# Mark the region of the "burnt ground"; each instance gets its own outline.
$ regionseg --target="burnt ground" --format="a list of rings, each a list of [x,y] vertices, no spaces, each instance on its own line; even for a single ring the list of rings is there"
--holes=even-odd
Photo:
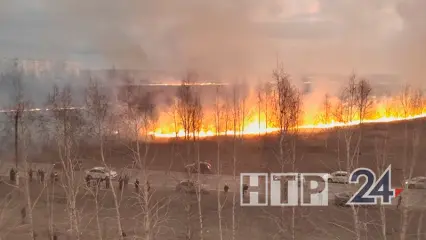
[[[330,205],[326,207],[297,207],[293,208],[261,207],[240,207],[238,203],[239,198],[237,195],[235,211],[235,239],[292,239],[292,234],[297,240],[355,239],[352,209]],[[193,239],[199,239],[199,217],[196,196],[153,189],[150,198],[150,209],[152,222],[151,229],[157,239],[165,240],[170,239],[186,239],[187,228],[191,229]],[[82,233],[80,239],[99,239],[99,234],[105,239],[117,239],[117,223],[115,217],[114,201],[110,190],[100,190],[98,197],[98,211],[93,195],[81,186],[77,199],[77,206],[79,218],[79,228]],[[68,237],[67,229],[69,228],[66,209],[66,197],[61,185],[55,185],[54,201],[52,215],[50,215],[47,198],[49,192],[40,184],[34,182],[31,187],[32,198],[35,203],[33,210],[34,226],[39,239],[48,239],[48,233],[49,219],[53,219],[54,225],[60,239],[73,239]],[[0,187],[1,204],[0,233],[1,239],[13,239],[19,240],[30,239],[28,232],[29,228],[28,219],[22,225],[20,211],[25,204],[23,193],[4,183]],[[130,188],[124,191],[120,204],[120,210],[123,229],[130,239],[144,239],[143,222],[146,211],[140,204],[142,199]],[[204,239],[219,239],[218,197],[215,191],[201,197],[202,216],[204,227]],[[362,231],[362,239],[383,239],[382,230],[383,223],[380,217],[380,210],[376,207],[369,208],[358,208]],[[224,239],[231,239],[233,233],[232,228],[232,203],[233,195],[221,193],[220,200],[223,204],[222,215],[222,230]],[[399,234],[401,230],[401,210],[393,208],[386,208],[386,239],[400,239]],[[424,231],[425,223],[422,219],[423,212],[409,212],[410,223],[406,239],[425,239]],[[96,220],[97,212],[99,217],[99,228]],[[51,193],[52,188],[48,185]]]
[[[236,166],[237,174],[241,172],[281,172],[281,166],[277,160],[278,150],[278,136],[270,134],[266,136],[258,136],[234,140],[232,136],[219,138],[220,146],[218,151],[217,138],[203,139],[197,142],[195,147],[193,142],[187,143],[177,140],[162,140],[149,143],[149,150],[147,156],[149,164],[148,168],[152,170],[162,170],[169,169],[173,171],[182,171],[185,164],[196,161],[194,149],[199,148],[200,161],[207,161],[212,163],[216,171],[220,168],[221,174],[233,174],[234,147],[235,148]],[[401,183],[403,176],[403,170],[413,166],[413,176],[426,175],[426,138],[424,137],[426,120],[421,119],[403,122],[372,124],[365,124],[362,131],[363,137],[360,143],[360,151],[357,163],[352,167],[366,167],[376,170],[379,161],[387,165],[392,164],[392,176],[394,184]],[[333,129],[320,131],[304,130],[297,136],[295,171],[304,172],[331,172],[341,169],[346,170],[345,142],[343,130]],[[107,162],[114,167],[119,168],[131,165],[133,158],[131,148],[135,149],[134,144],[125,141],[115,137],[107,140],[105,148],[105,154]],[[81,143],[76,153],[86,166],[99,165],[99,146],[95,144]],[[34,156],[34,161],[53,162],[58,159],[55,149],[46,149],[42,155]],[[284,171],[289,172],[293,170],[293,164],[284,164]],[[416,133],[419,137],[418,145],[412,140]],[[357,140],[356,133],[351,141],[353,146]],[[143,149],[147,146],[141,145]],[[220,165],[218,162],[218,152]]]
[[[295,229],[295,239],[354,239],[352,209],[332,206],[324,207],[295,207],[295,224],[292,228],[292,208],[256,207],[241,207],[237,204],[235,221],[237,224],[236,239],[291,239],[291,229]],[[425,151],[426,141],[423,137],[425,120],[416,120],[411,122],[382,124],[366,124],[363,128],[363,135],[357,167],[366,167],[377,169],[378,157],[383,157],[385,164],[392,164],[393,183],[402,181],[402,168],[412,165],[412,160],[416,159],[413,175],[426,175]],[[256,172],[281,171],[276,157],[278,136],[268,135],[235,140],[231,137],[220,137],[220,152],[217,147],[217,139],[204,139],[197,142],[201,161],[209,161],[218,169],[217,153],[220,153],[220,169],[223,174],[233,174],[234,146],[236,150],[237,172]],[[305,131],[297,136],[297,160],[294,165],[295,170],[301,172],[328,172],[346,168],[345,164],[343,131],[334,130],[315,132]],[[193,234],[193,239],[197,239],[198,225],[197,207],[194,197],[188,199],[171,192],[157,190],[152,200],[172,199],[163,210],[158,211],[159,217],[167,210],[167,220],[158,224],[158,239],[185,239],[185,228],[187,224],[188,215],[184,207],[186,202],[192,201],[190,218]],[[164,140],[150,143],[148,155],[150,169],[182,171],[185,163],[194,161],[192,152],[187,158],[187,143],[173,140]],[[3,239],[28,239],[28,225],[21,226],[19,212],[23,204],[24,197],[15,195],[6,205],[7,195],[13,190],[4,183],[0,188],[0,193],[3,200],[0,226]],[[129,234],[143,235],[140,221],[144,215],[135,195],[128,192],[121,205],[122,222]],[[117,138],[109,138],[106,144],[106,158],[109,164],[116,168],[120,168],[131,165],[133,155],[129,149],[130,143]],[[93,198],[81,191],[78,203],[81,220],[81,227],[84,231],[83,239],[98,239],[94,217],[96,210]],[[202,204],[205,233],[205,239],[218,239],[217,197],[212,195],[202,199]],[[363,239],[382,239],[380,213],[377,208],[359,209],[362,221]],[[114,206],[110,193],[104,191],[105,196],[102,201],[101,223],[103,239],[116,239],[116,226]],[[34,208],[34,217],[39,237],[47,235],[47,222],[49,218],[46,202],[45,189]],[[67,227],[66,214],[66,203],[63,191],[58,186],[55,196],[54,221],[59,231],[64,235]],[[390,207],[386,211],[387,239],[400,239],[398,235],[401,229],[401,211]],[[82,143],[75,152],[86,167],[99,164],[98,146],[94,144]],[[423,234],[424,223],[421,210],[412,210],[409,217],[409,239],[422,239],[426,238]],[[231,197],[228,198],[223,210],[223,231],[226,240],[232,237],[232,210]],[[56,162],[58,158],[55,149],[46,148],[41,155],[30,155],[31,161]],[[33,200],[41,191],[41,187],[37,184],[33,189]],[[283,170],[291,172],[294,166],[287,164]],[[383,151],[379,150],[384,139],[388,141]],[[419,137],[419,141],[416,145],[412,140],[416,133]],[[339,162],[337,147],[342,149]],[[279,228],[280,222],[285,228]],[[407,137],[404,136],[407,127]],[[276,218],[282,212],[282,217]],[[279,233],[284,237],[278,238]]]

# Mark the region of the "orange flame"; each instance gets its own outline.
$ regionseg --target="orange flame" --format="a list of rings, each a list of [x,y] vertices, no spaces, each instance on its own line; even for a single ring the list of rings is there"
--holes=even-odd
[[[250,107],[240,111],[244,112],[244,116],[239,115],[239,122],[234,129],[233,116],[228,116],[228,124],[225,119],[224,114],[222,109],[219,126],[220,130],[216,129],[217,124],[216,119],[217,112],[213,108],[209,109],[203,109],[204,115],[201,130],[195,134],[199,138],[229,135],[260,135],[268,133],[275,133],[280,131],[276,124],[272,119],[272,110],[264,110],[269,104],[262,103],[259,112],[259,104],[252,95],[247,101],[245,105]],[[398,103],[397,99],[382,99],[381,101],[375,100],[370,111],[369,117],[365,117],[362,122],[365,123],[385,123],[424,118],[426,117],[426,109],[423,108],[414,110],[409,113]],[[359,125],[361,121],[356,117],[350,118],[350,121],[339,121],[334,118],[330,118],[327,120],[321,120],[322,109],[320,105],[314,110],[311,105],[310,108],[305,108],[302,115],[302,120],[297,129],[328,129],[332,128]],[[185,132],[179,123],[178,116],[173,114],[173,109],[168,111],[164,111],[159,117],[158,124],[154,131],[147,133],[155,138],[172,138],[176,137],[181,138],[185,137]],[[187,135],[193,136],[193,133]],[[267,114],[271,116],[267,118]]]

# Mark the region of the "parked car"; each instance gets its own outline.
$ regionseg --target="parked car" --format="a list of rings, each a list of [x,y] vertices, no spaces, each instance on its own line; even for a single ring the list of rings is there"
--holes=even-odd
[[[347,205],[348,202],[352,197],[355,193],[350,191],[344,191],[346,192],[342,192],[335,194],[334,203],[334,205],[342,207],[348,207],[351,205]],[[365,207],[369,207],[376,206],[376,204],[372,205],[366,205],[352,204],[355,206]],[[376,203],[379,204],[379,202]]]
[[[405,186],[410,189],[426,189],[426,177],[415,177],[410,179],[409,179],[405,181]]]
[[[335,172],[328,174],[325,177],[329,183],[348,183],[349,181],[349,173],[345,171],[335,171]]]
[[[83,164],[81,160],[74,160],[72,164],[72,168],[74,171],[78,171],[82,169],[82,166]],[[64,170],[63,163],[61,162],[57,162],[53,164],[53,169],[57,170],[58,171],[62,171]],[[67,164],[66,161],[65,164]]]
[[[334,203],[335,205],[343,207],[348,207],[347,203],[350,199],[352,197],[353,193],[349,192],[341,192],[336,194],[335,193]]]
[[[206,162],[200,162],[199,165],[200,173],[203,174],[212,174],[213,172],[211,164]],[[190,173],[198,173],[198,168],[196,163],[192,163],[185,166],[185,170]]]
[[[289,181],[294,180],[294,178],[293,177],[283,176],[273,176],[273,180],[276,181],[282,180],[286,182]],[[304,179],[302,179],[300,174],[297,175],[298,183],[299,187],[301,184],[305,184],[305,183]]]
[[[99,179],[103,180],[107,178],[108,176],[111,180],[112,179],[116,178],[118,174],[117,173],[116,171],[103,167],[94,167],[94,168],[87,170],[86,171],[86,177],[89,179]]]
[[[198,183],[196,181],[188,180],[182,180],[177,184],[176,189],[177,192],[189,193],[193,194],[197,193],[198,187],[200,187],[200,193],[204,194],[208,194],[209,192],[204,184]]]

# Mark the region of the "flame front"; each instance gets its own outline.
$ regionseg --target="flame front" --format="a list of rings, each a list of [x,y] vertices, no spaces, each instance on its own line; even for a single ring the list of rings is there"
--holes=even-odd
[[[230,136],[234,135],[260,135],[270,133],[279,132],[280,129],[272,116],[274,111],[268,108],[268,104],[262,103],[260,105],[252,93],[245,103],[245,107],[241,108],[241,112],[237,117],[239,121],[234,122],[235,115],[225,116],[223,109],[218,110],[213,107],[203,109],[202,127],[195,135],[200,138],[226,135]],[[400,96],[381,98],[380,100],[374,99],[370,108],[369,113],[362,121],[362,123],[385,123],[422,118],[426,117],[426,110],[423,106],[411,107],[409,111],[405,105],[401,103]],[[301,121],[297,128],[301,130],[306,129],[328,129],[332,128],[359,125],[361,121],[356,115],[348,121],[339,121],[334,117],[329,117],[326,121],[322,116],[324,111],[318,103],[317,109],[304,108],[301,115]],[[168,109],[160,114],[157,125],[154,131],[148,133],[156,138],[172,138],[176,137],[181,138],[185,137],[185,132],[179,123],[179,118],[176,114],[173,109]],[[336,97],[332,102],[335,103],[338,101]],[[188,134],[192,136],[192,133]]]

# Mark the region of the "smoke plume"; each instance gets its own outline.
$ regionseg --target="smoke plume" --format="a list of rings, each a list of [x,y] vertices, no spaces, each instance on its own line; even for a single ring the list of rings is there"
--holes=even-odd
[[[180,72],[191,69],[208,74],[216,73],[231,74],[243,74],[247,72],[260,72],[272,67],[270,61],[276,54],[277,47],[269,36],[263,32],[260,25],[255,23],[253,19],[256,15],[257,8],[264,5],[251,0],[247,1],[238,0],[234,1],[197,1],[193,0],[125,1],[127,2],[89,0],[82,4],[71,1],[53,1],[48,4],[52,13],[52,17],[65,26],[70,35],[83,35],[87,40],[92,42],[108,61],[115,64],[119,67]]]
[[[38,27],[29,32],[22,27],[16,26],[13,31],[2,34],[3,39],[14,42],[11,36],[15,33],[23,33],[15,38],[15,42],[27,40],[16,48],[23,49],[27,46],[53,52],[63,52],[67,49],[74,54],[88,56],[99,52],[109,67],[155,70],[181,74],[187,70],[192,69],[219,77],[224,76],[249,76],[255,79],[260,75],[268,77],[278,57],[291,74],[324,73],[350,74],[353,70],[361,74],[378,73],[398,74],[410,82],[422,82],[425,66],[425,16],[421,11],[426,8],[424,1],[420,0],[273,0],[269,1],[239,0],[230,1],[222,0],[213,1],[205,0],[130,0],[124,1],[102,0],[88,0],[83,3],[69,0],[33,0],[30,5],[23,3],[29,0],[9,1],[0,0],[0,20],[10,26],[10,18],[21,20],[30,17],[25,23],[38,22]],[[32,15],[21,9],[31,7]],[[36,21],[32,18],[43,16],[44,21]]]

